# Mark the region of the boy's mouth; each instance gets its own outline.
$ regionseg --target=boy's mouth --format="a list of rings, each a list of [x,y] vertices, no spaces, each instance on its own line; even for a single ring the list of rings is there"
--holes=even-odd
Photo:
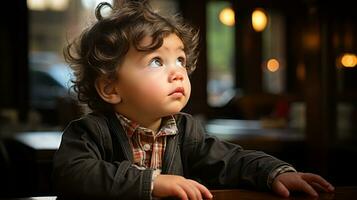
[[[169,94],[169,96],[176,94],[180,94],[185,95],[185,92],[183,87],[177,87],[176,89]]]

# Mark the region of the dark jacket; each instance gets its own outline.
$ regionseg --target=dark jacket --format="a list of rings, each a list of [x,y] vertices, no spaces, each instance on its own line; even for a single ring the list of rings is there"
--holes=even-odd
[[[114,113],[105,114],[90,114],[78,120],[71,122],[64,132],[59,150],[55,153],[53,177],[55,186],[60,196],[106,199],[151,199],[151,187],[152,169],[140,170],[132,165],[133,161],[132,150],[122,126]],[[213,136],[207,135],[199,122],[190,115],[181,113],[176,116],[179,133],[173,136],[168,136],[162,169],[163,174],[181,175],[198,181],[211,189],[216,188],[252,187],[263,190],[267,188],[267,178],[270,172],[279,166],[288,164],[260,151],[243,150],[240,146],[220,140]]]

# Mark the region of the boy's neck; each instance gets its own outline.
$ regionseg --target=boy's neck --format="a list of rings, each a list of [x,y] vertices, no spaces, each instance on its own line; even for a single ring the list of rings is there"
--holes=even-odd
[[[153,131],[155,135],[159,130],[161,125],[162,119],[163,118],[159,118],[159,119],[148,120],[138,121],[136,122],[139,123],[141,127],[142,126],[149,129]]]
[[[162,119],[163,118],[149,118],[145,117],[141,118],[133,117],[132,116],[121,113],[120,113],[130,120],[134,122],[139,124],[142,127],[152,130],[154,133],[155,135],[159,130],[161,125]]]

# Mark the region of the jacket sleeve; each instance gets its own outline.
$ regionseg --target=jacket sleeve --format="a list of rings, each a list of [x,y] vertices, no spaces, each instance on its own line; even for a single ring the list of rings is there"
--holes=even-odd
[[[186,116],[186,127],[182,150],[183,152],[183,163],[186,163],[187,174],[192,178],[198,180],[210,188],[227,188],[248,187],[263,190],[268,190],[268,186],[267,182],[269,174],[274,170],[280,166],[289,164],[260,151],[248,150],[244,150],[241,146],[220,140],[216,137],[205,134],[205,132],[201,124],[195,120],[190,116]]]
[[[125,160],[121,162],[115,161],[111,161],[113,150],[112,139],[109,132],[105,126],[100,126],[98,121],[86,118],[71,123],[66,129],[63,134],[61,144],[54,157],[53,179],[55,188],[59,196],[76,199],[151,199],[151,182],[152,170],[149,169],[141,170],[133,166],[130,161]],[[120,149],[115,149],[115,151],[120,151]]]

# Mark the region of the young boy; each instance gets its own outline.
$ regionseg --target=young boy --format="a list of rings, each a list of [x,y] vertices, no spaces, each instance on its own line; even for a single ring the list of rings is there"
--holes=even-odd
[[[189,99],[191,90],[188,74],[194,70],[197,59],[198,32],[186,25],[178,17],[164,17],[151,10],[147,2],[130,1],[123,3],[112,9],[112,13],[106,17],[102,17],[101,10],[104,6],[111,6],[106,3],[99,4],[96,10],[97,22],[83,33],[77,43],[68,46],[66,57],[75,71],[74,87],[80,101],[87,104],[93,112],[71,123],[64,132],[60,147],[54,158],[54,181],[59,196],[106,199],[150,199],[154,197],[175,197],[181,199],[199,200],[204,198],[211,199],[212,195],[207,188],[229,188],[248,187],[263,190],[271,190],[284,197],[289,196],[289,191],[301,191],[317,197],[314,187],[333,192],[333,186],[318,175],[297,172],[293,167],[286,163],[262,152],[246,150],[237,145],[218,140],[216,137],[205,134],[201,125],[191,115],[180,112]]]

